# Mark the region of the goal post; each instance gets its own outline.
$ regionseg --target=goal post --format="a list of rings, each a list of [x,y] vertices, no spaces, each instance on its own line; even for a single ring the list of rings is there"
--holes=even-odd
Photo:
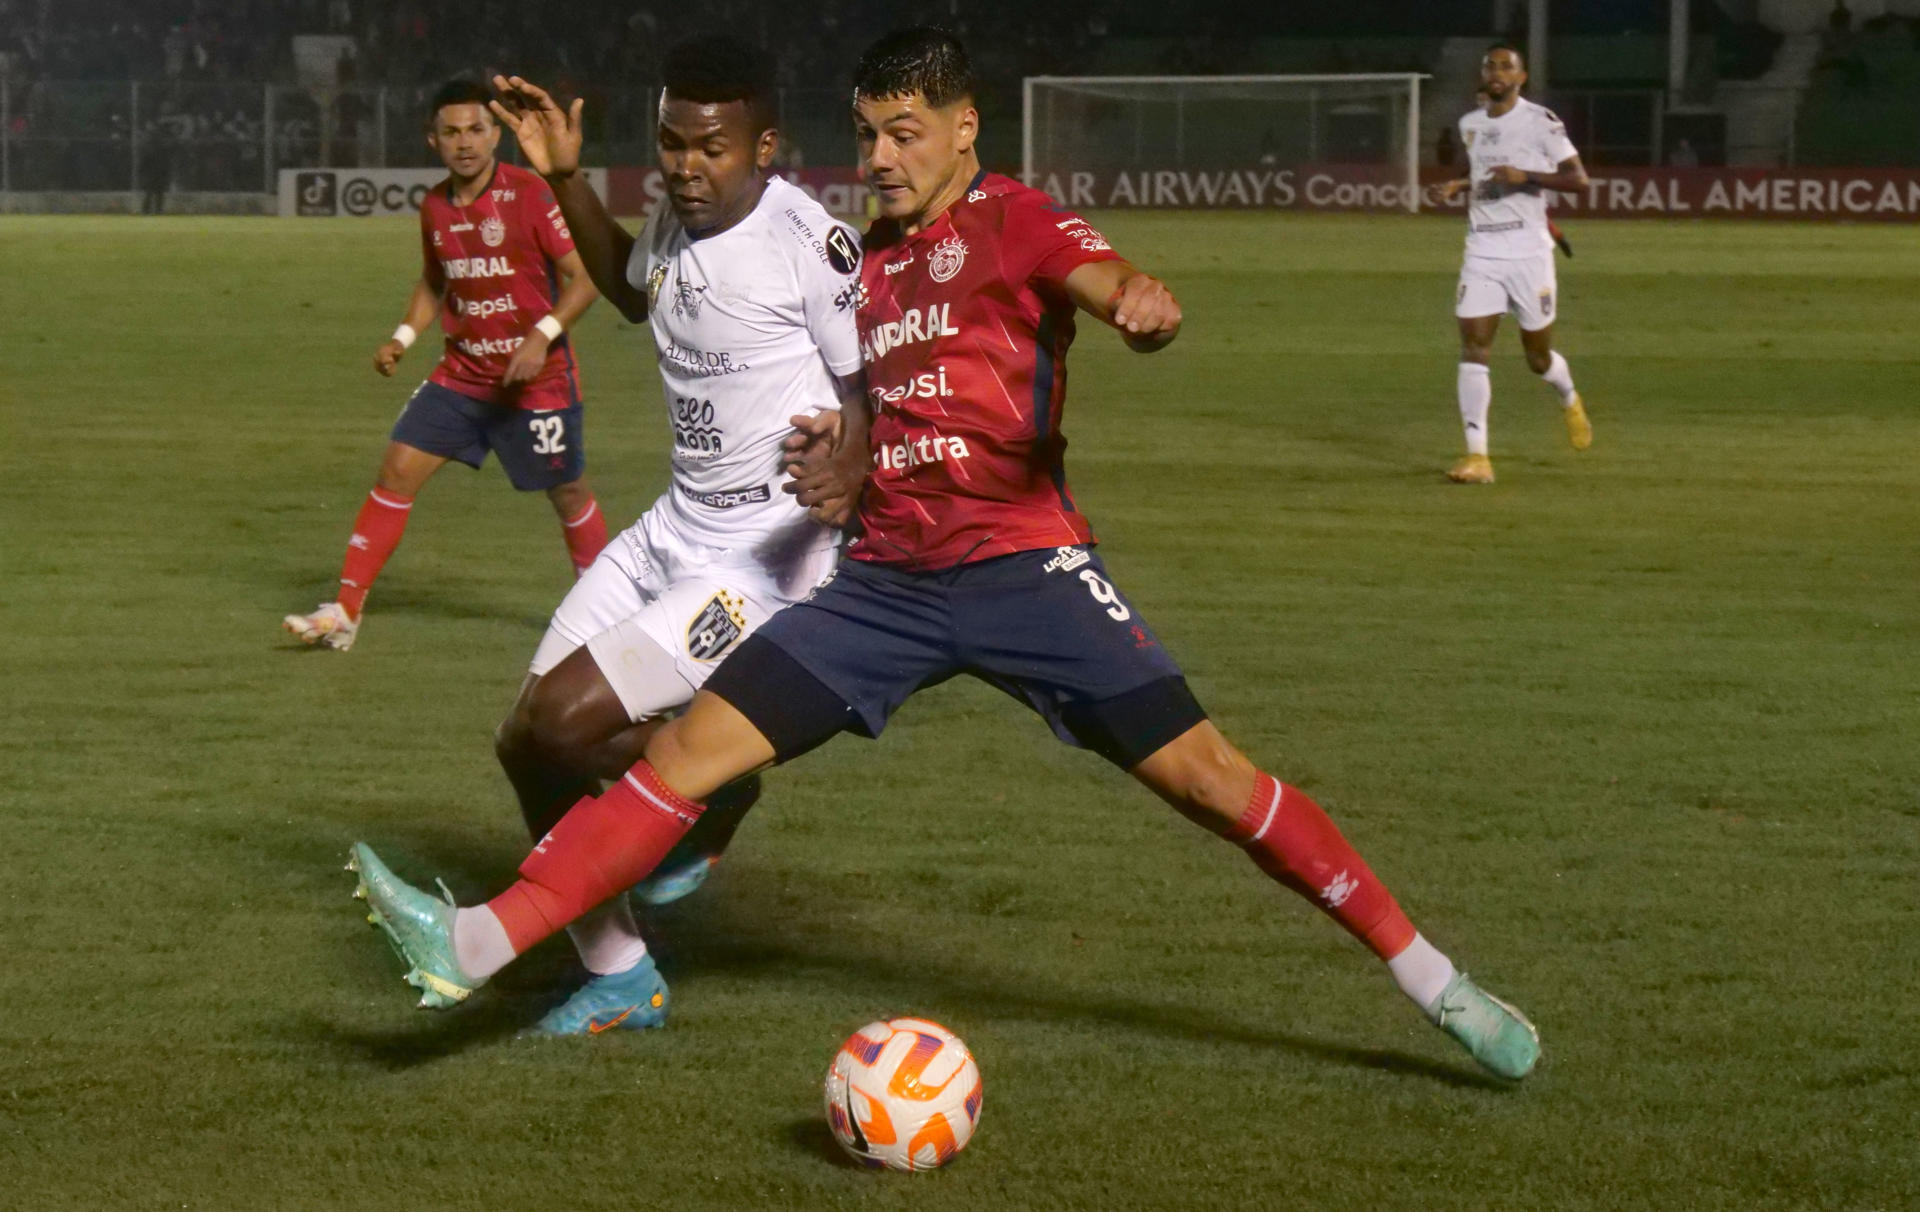
[[[1029,77],[1023,81],[1022,166],[1026,183],[1077,195],[1059,199],[1080,206],[1287,205],[1302,197],[1309,179],[1346,184],[1340,209],[1420,209],[1420,72],[1316,75]]]

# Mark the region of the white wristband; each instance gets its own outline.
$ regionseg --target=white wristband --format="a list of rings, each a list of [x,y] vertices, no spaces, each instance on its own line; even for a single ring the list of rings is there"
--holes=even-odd
[[[550,342],[559,338],[564,333],[564,328],[561,322],[550,312],[535,323],[534,328],[546,336]]]
[[[403,350],[410,347],[418,338],[418,332],[410,324],[402,323],[395,329],[391,339],[401,344]]]

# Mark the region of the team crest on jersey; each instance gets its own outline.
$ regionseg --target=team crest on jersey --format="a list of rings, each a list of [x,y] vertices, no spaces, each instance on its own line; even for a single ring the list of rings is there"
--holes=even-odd
[[[688,627],[686,638],[689,655],[698,661],[715,661],[742,637],[746,628],[743,599],[722,589],[705,604]]]
[[[479,233],[483,242],[490,247],[497,247],[504,243],[506,238],[506,228],[504,223],[498,216],[492,216],[482,220],[478,226]]]
[[[956,235],[940,242],[934,249],[928,260],[928,271],[934,281],[944,283],[955,277],[961,270],[968,250],[967,245]]]
[[[669,271],[668,265],[663,261],[649,273],[646,287],[647,291],[649,311],[657,310],[659,295]]]
[[[1477,132],[1469,128],[1462,134],[1464,146],[1470,149],[1473,145],[1476,139]]]

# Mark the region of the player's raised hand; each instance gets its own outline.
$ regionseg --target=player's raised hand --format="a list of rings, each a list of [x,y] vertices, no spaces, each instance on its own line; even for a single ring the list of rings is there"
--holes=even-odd
[[[406,350],[406,346],[396,339],[392,339],[381,345],[374,356],[374,367],[381,375],[390,377],[395,373],[396,367]]]
[[[1123,333],[1129,345],[1138,350],[1156,349],[1171,341],[1178,332],[1182,319],[1180,305],[1164,282],[1147,274],[1137,272],[1130,275],[1111,297],[1111,323]]]
[[[513,132],[531,167],[543,176],[567,176],[578,170],[583,140],[581,120],[585,99],[576,98],[565,110],[542,88],[518,76],[507,77],[495,75],[492,84],[501,97],[489,102],[489,107],[501,123]]]

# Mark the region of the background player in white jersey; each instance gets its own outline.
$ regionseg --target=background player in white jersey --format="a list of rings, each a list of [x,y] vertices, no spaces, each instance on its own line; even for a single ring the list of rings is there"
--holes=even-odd
[[[1460,140],[1469,157],[1470,178],[1447,182],[1446,198],[1470,189],[1469,229],[1455,308],[1462,342],[1456,389],[1468,453],[1448,471],[1455,482],[1490,483],[1495,478],[1489,456],[1487,423],[1491,399],[1489,361],[1501,314],[1511,309],[1517,318],[1528,365],[1558,392],[1571,444],[1578,451],[1590,446],[1593,432],[1565,359],[1551,347],[1557,292],[1551,233],[1544,191],[1584,189],[1589,179],[1557,116],[1520,96],[1527,77],[1520,51],[1501,43],[1491,48],[1482,61],[1482,85],[1488,102],[1459,121]]]
[[[680,44],[667,54],[656,138],[668,193],[635,240],[614,221],[579,175],[581,101],[564,111],[545,91],[518,77],[494,80],[505,99],[492,106],[555,193],[590,277],[630,321],[651,323],[673,433],[672,484],[637,522],[614,539],[557,609],[516,704],[498,732],[497,751],[537,839],[578,799],[626,772],[664,715],[686,704],[725,655],[769,615],[804,596],[834,568],[840,531],[813,519],[782,487],[783,447],[796,422],[858,397],[864,380],[853,315],[858,298],[859,241],[798,188],[767,173],[775,152],[772,65],[762,53],[732,37],[712,36]],[[543,1034],[582,1034],[662,1025],[667,994],[624,899],[620,896],[569,928],[592,979],[538,1025]],[[734,812],[723,812],[703,838],[690,837],[676,889],[651,881],[656,900],[696,883],[758,789],[736,784]],[[864,434],[848,455],[864,459]]]

